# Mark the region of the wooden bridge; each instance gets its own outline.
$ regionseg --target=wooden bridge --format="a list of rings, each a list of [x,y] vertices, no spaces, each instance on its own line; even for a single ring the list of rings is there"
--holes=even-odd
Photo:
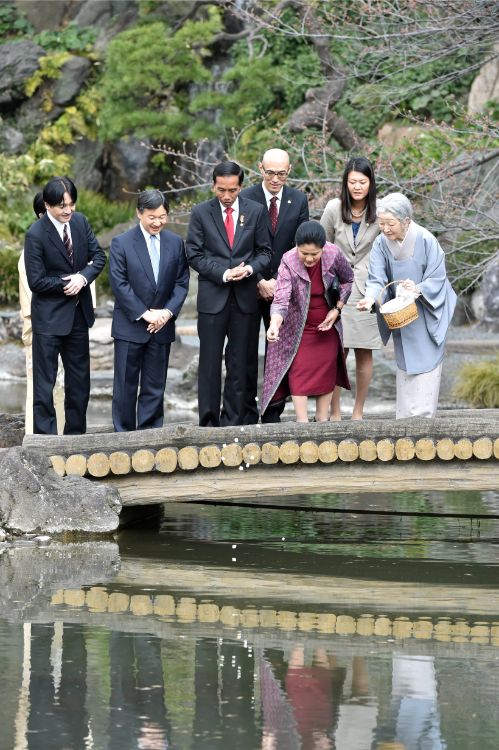
[[[499,488],[499,410],[457,410],[440,412],[434,419],[408,419],[378,418],[355,422],[351,421],[301,424],[286,421],[280,424],[219,428],[203,428],[184,423],[158,429],[126,433],[100,432],[78,436],[27,436],[22,444],[25,456],[44,454],[49,457],[57,474],[85,476],[93,480],[112,484],[118,489],[124,506],[180,501],[236,501],[247,499],[264,504],[293,504],[292,496],[316,493],[373,493],[426,490],[493,490]]]

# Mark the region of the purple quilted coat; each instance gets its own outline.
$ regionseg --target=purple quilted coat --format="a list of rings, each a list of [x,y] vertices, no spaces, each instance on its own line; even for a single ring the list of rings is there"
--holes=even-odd
[[[263,390],[260,400],[260,413],[265,411],[290,367],[298,349],[306,322],[311,292],[311,282],[305,266],[299,258],[296,247],[284,254],[279,267],[273,303],[271,307],[271,314],[280,314],[283,318],[279,341],[268,344],[266,357]],[[326,241],[320,261],[322,269],[322,279],[326,290],[332,285],[335,277],[339,280],[340,301],[345,303],[350,295],[353,279],[353,272],[349,262],[339,247]],[[342,341],[342,331],[341,318],[334,324]]]

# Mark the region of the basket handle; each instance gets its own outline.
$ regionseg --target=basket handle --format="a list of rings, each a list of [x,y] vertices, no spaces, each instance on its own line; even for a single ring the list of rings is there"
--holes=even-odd
[[[378,305],[381,306],[382,304],[382,296],[385,290],[391,285],[400,283],[400,280],[393,280],[395,281],[388,282],[381,290],[377,300],[378,301]]]

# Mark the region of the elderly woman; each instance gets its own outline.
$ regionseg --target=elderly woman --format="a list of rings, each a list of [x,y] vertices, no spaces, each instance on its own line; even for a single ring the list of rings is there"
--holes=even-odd
[[[393,338],[397,365],[396,382],[396,418],[416,416],[434,417],[437,407],[446,334],[455,308],[456,296],[446,276],[445,255],[436,238],[428,231],[412,221],[412,206],[407,197],[400,193],[393,193],[380,200],[377,210],[378,222],[382,233],[375,241],[371,250],[369,274],[366,286],[366,297],[356,304],[359,310],[371,310],[384,287],[390,282],[398,280],[400,287],[419,296],[416,300],[418,318],[401,329],[390,330],[378,309],[377,316],[381,337],[385,346],[391,334]],[[387,291],[388,298],[395,295],[394,286]]]
[[[296,247],[284,254],[279,267],[273,302],[271,308],[271,319],[267,334],[268,345],[261,408],[262,415],[270,403],[277,403],[291,394],[298,422],[308,422],[308,396],[316,397],[315,421],[328,421],[331,394],[337,384],[349,389],[342,342],[341,311],[351,291],[353,272],[347,259],[339,248],[327,242],[324,228],[317,221],[308,221],[300,225],[295,236]]]

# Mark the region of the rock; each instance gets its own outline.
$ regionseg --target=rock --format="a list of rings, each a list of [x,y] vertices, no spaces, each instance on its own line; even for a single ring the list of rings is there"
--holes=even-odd
[[[104,54],[109,42],[118,34],[135,24],[138,17],[138,8],[135,0],[112,0],[112,7],[113,23],[103,27],[94,46],[94,52],[98,54]]]
[[[468,100],[468,109],[469,113],[482,113],[487,102],[499,102],[499,44],[495,44],[493,52],[495,57],[482,66],[470,89]]]
[[[54,30],[59,29],[65,19],[68,10],[73,3],[73,0],[16,0],[15,4],[21,13],[23,13],[38,33],[44,30]]]
[[[495,333],[499,333],[499,257],[497,256],[489,266],[484,276],[482,283],[481,290],[483,306],[483,321],[489,330]]]
[[[4,529],[0,528],[0,543],[5,542],[7,538],[7,535]]]
[[[92,141],[86,138],[74,142],[68,147],[67,152],[72,158],[72,173],[78,176],[78,189],[83,188],[97,192],[101,191],[102,183],[102,178],[101,165],[103,149],[103,143],[96,141]]]
[[[113,12],[113,5],[112,0],[85,0],[79,4],[79,9],[74,19],[74,23],[79,27],[87,27],[92,26],[101,28],[108,23],[112,16]],[[120,3],[120,5],[126,5],[126,3]]]
[[[39,66],[39,59],[46,54],[42,47],[29,40],[6,42],[0,46],[0,111],[8,111],[13,109],[22,101],[27,98],[24,89],[24,84],[35,72]]]
[[[415,126],[404,126],[394,123],[387,123],[382,126],[378,132],[378,139],[382,145],[389,149],[394,149],[405,141],[415,142],[419,135],[425,132],[423,127]]]
[[[6,327],[4,322],[2,318],[0,318],[0,343],[1,343],[5,342],[8,338],[7,328]]]
[[[114,351],[113,340],[111,336],[111,318],[98,318],[89,333],[90,343],[90,349],[91,367],[93,371],[109,370],[113,368],[114,362]]]
[[[68,531],[98,533],[109,533],[117,529],[121,504],[118,491],[112,487],[95,483],[82,477],[71,476],[61,478],[53,471],[49,459],[33,451],[23,452],[22,448],[16,447],[6,450],[0,457],[0,523],[5,529],[23,533],[62,533]]]
[[[5,449],[22,445],[25,429],[25,419],[23,414],[12,414],[2,413],[0,416],[0,448]]]
[[[106,156],[106,170],[103,183],[103,189],[109,199],[114,200],[122,200],[129,197],[126,192],[131,193],[144,188],[148,176],[150,156],[150,152],[142,145],[142,141],[134,138],[120,140],[109,146]]]
[[[113,238],[133,227],[137,222],[134,209],[131,209],[131,216],[130,221],[121,223],[108,230],[102,231],[97,238],[102,248],[107,249],[109,248]]]
[[[1,317],[8,338],[21,341],[23,323],[21,315],[19,311],[1,313]]]
[[[66,106],[75,98],[80,91],[90,72],[92,65],[89,59],[85,57],[71,56],[64,64],[61,69],[61,73],[55,84],[52,97],[54,104],[61,106]]]
[[[485,310],[483,293],[480,289],[476,289],[471,295],[470,300],[470,305],[474,318],[479,321],[483,320]]]
[[[472,317],[472,313],[470,299],[470,295],[458,295],[455,311],[452,320],[452,325],[455,327],[463,326],[469,324]]]
[[[0,135],[0,151],[10,154],[16,154],[22,152],[25,147],[25,140],[23,134],[18,130],[12,127],[1,124]]]

